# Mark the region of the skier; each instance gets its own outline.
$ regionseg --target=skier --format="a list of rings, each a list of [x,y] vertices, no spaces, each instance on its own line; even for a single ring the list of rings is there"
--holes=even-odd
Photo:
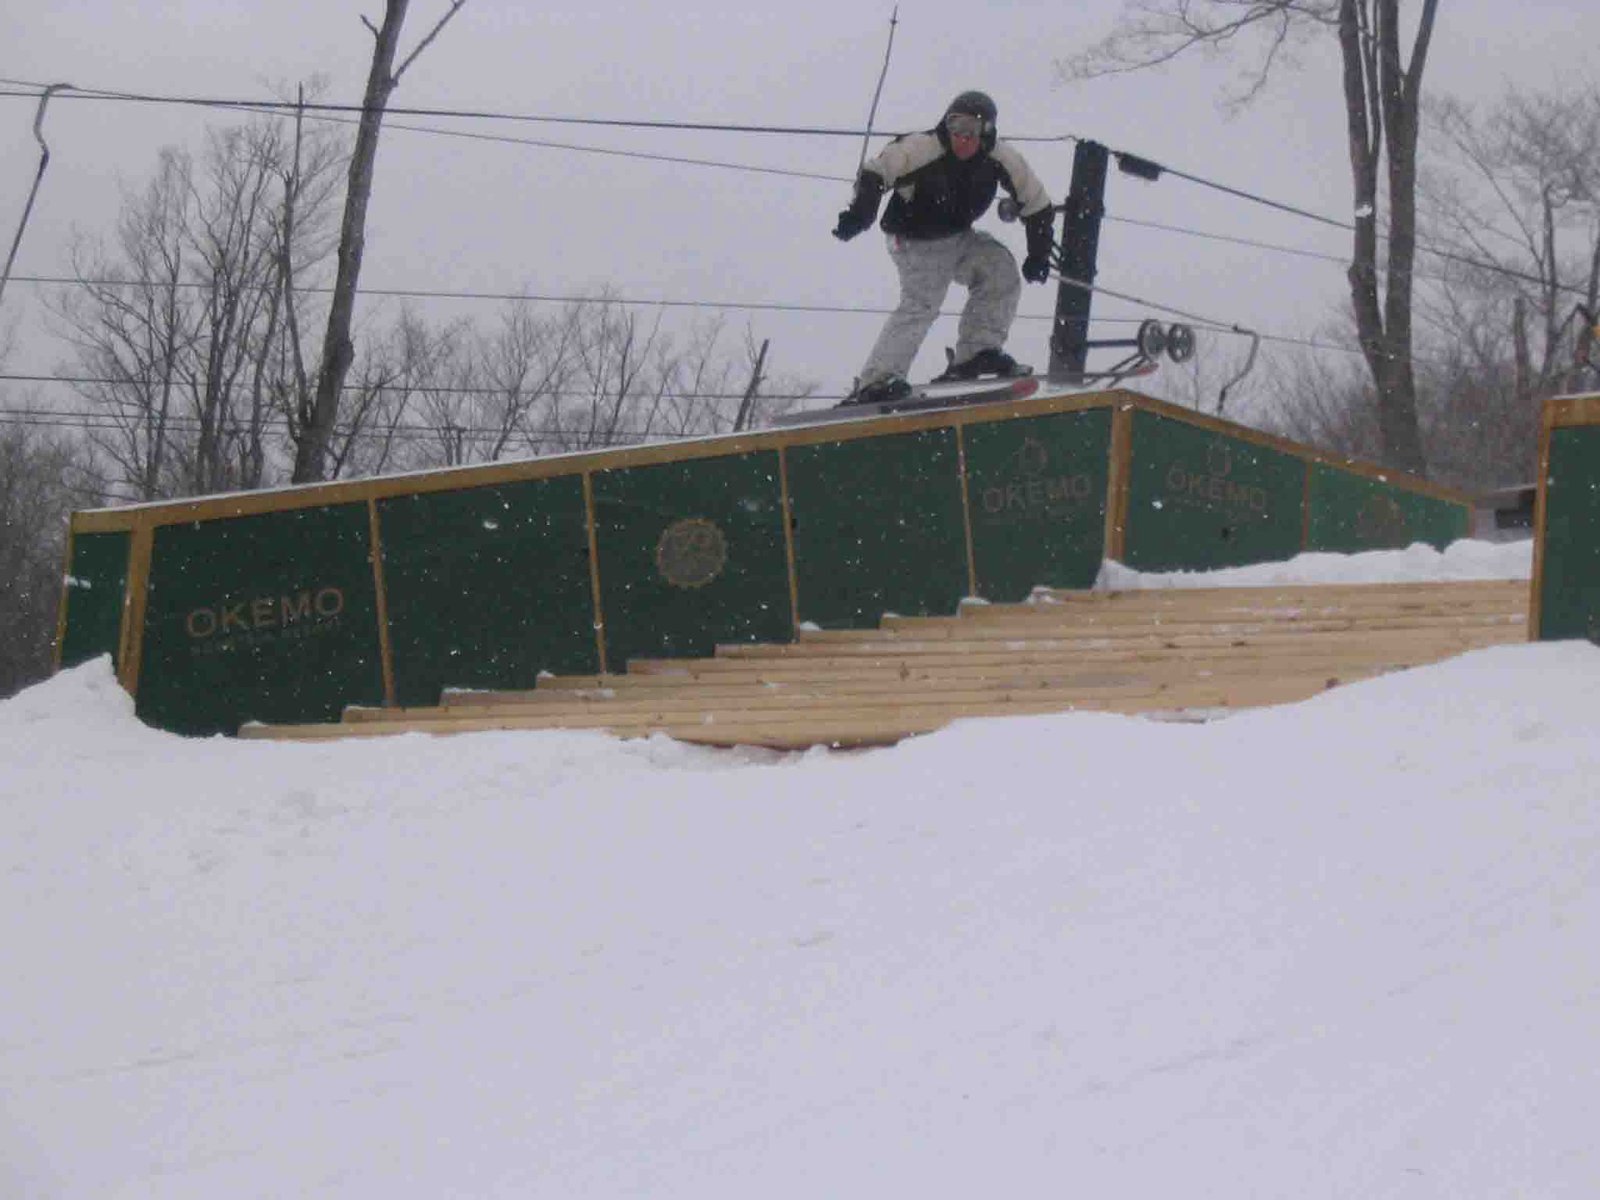
[[[905,377],[953,282],[969,289],[950,366],[935,382],[1032,373],[1002,350],[1020,300],[1021,285],[1014,256],[999,239],[971,227],[990,207],[1001,185],[1017,201],[1027,234],[1027,253],[1020,274],[1030,282],[1043,283],[1049,278],[1054,208],[1048,194],[1022,155],[996,135],[997,106],[985,92],[965,91],[952,100],[936,129],[897,137],[860,170],[851,207],[840,214],[833,235],[846,242],[868,228],[875,220],[883,191],[894,189],[881,223],[902,286],[899,304],[886,322],[844,405],[904,400],[913,390]]]

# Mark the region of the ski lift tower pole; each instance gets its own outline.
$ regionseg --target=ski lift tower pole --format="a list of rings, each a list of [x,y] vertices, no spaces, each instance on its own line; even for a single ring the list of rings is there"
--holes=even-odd
[[[1076,145],[1070,190],[1064,207],[1064,220],[1059,270],[1061,275],[1050,344],[1048,379],[1055,382],[1078,382],[1086,371],[1091,309],[1108,170],[1109,152],[1105,146],[1090,140],[1080,140]]]
[[[857,179],[864,167],[872,135],[877,109],[889,68],[898,20],[898,4],[893,9],[889,23],[889,31],[885,55],[871,105],[857,170]]]
[[[0,297],[2,299],[43,178],[50,160],[50,149],[43,135],[42,128],[46,108],[53,94],[61,90],[71,88],[70,84],[56,83],[44,88],[41,94],[33,126],[33,134],[41,149],[40,157],[33,182],[18,226],[3,268],[0,272]]]

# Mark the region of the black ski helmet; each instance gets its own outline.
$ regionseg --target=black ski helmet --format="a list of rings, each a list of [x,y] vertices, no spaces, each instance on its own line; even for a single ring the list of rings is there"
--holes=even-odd
[[[986,132],[994,130],[997,120],[997,108],[992,98],[984,92],[970,89],[958,95],[950,102],[945,112],[946,117],[954,113],[961,113],[979,117],[985,122]]]

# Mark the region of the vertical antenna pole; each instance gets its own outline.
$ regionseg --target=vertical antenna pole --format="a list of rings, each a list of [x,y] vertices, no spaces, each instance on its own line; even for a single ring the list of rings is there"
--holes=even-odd
[[[898,5],[891,14],[889,35],[884,60],[870,109],[860,159],[857,170],[858,177],[864,165],[873,128],[877,109],[888,71],[895,33],[898,22]]]

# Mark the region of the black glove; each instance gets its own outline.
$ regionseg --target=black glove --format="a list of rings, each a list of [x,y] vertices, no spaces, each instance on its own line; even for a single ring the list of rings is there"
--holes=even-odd
[[[1032,283],[1044,283],[1049,279],[1051,268],[1050,256],[1053,245],[1053,209],[1047,209],[1026,219],[1024,224],[1027,238],[1027,255],[1022,265],[1021,272],[1024,279]]]
[[[866,230],[873,222],[876,213],[863,213],[854,207],[840,212],[836,225],[832,231],[834,236],[842,241],[848,241]]]
[[[876,218],[879,203],[884,187],[883,179],[872,171],[862,170],[857,180],[854,199],[850,207],[840,214],[832,235],[843,241],[847,241],[869,228]]]

